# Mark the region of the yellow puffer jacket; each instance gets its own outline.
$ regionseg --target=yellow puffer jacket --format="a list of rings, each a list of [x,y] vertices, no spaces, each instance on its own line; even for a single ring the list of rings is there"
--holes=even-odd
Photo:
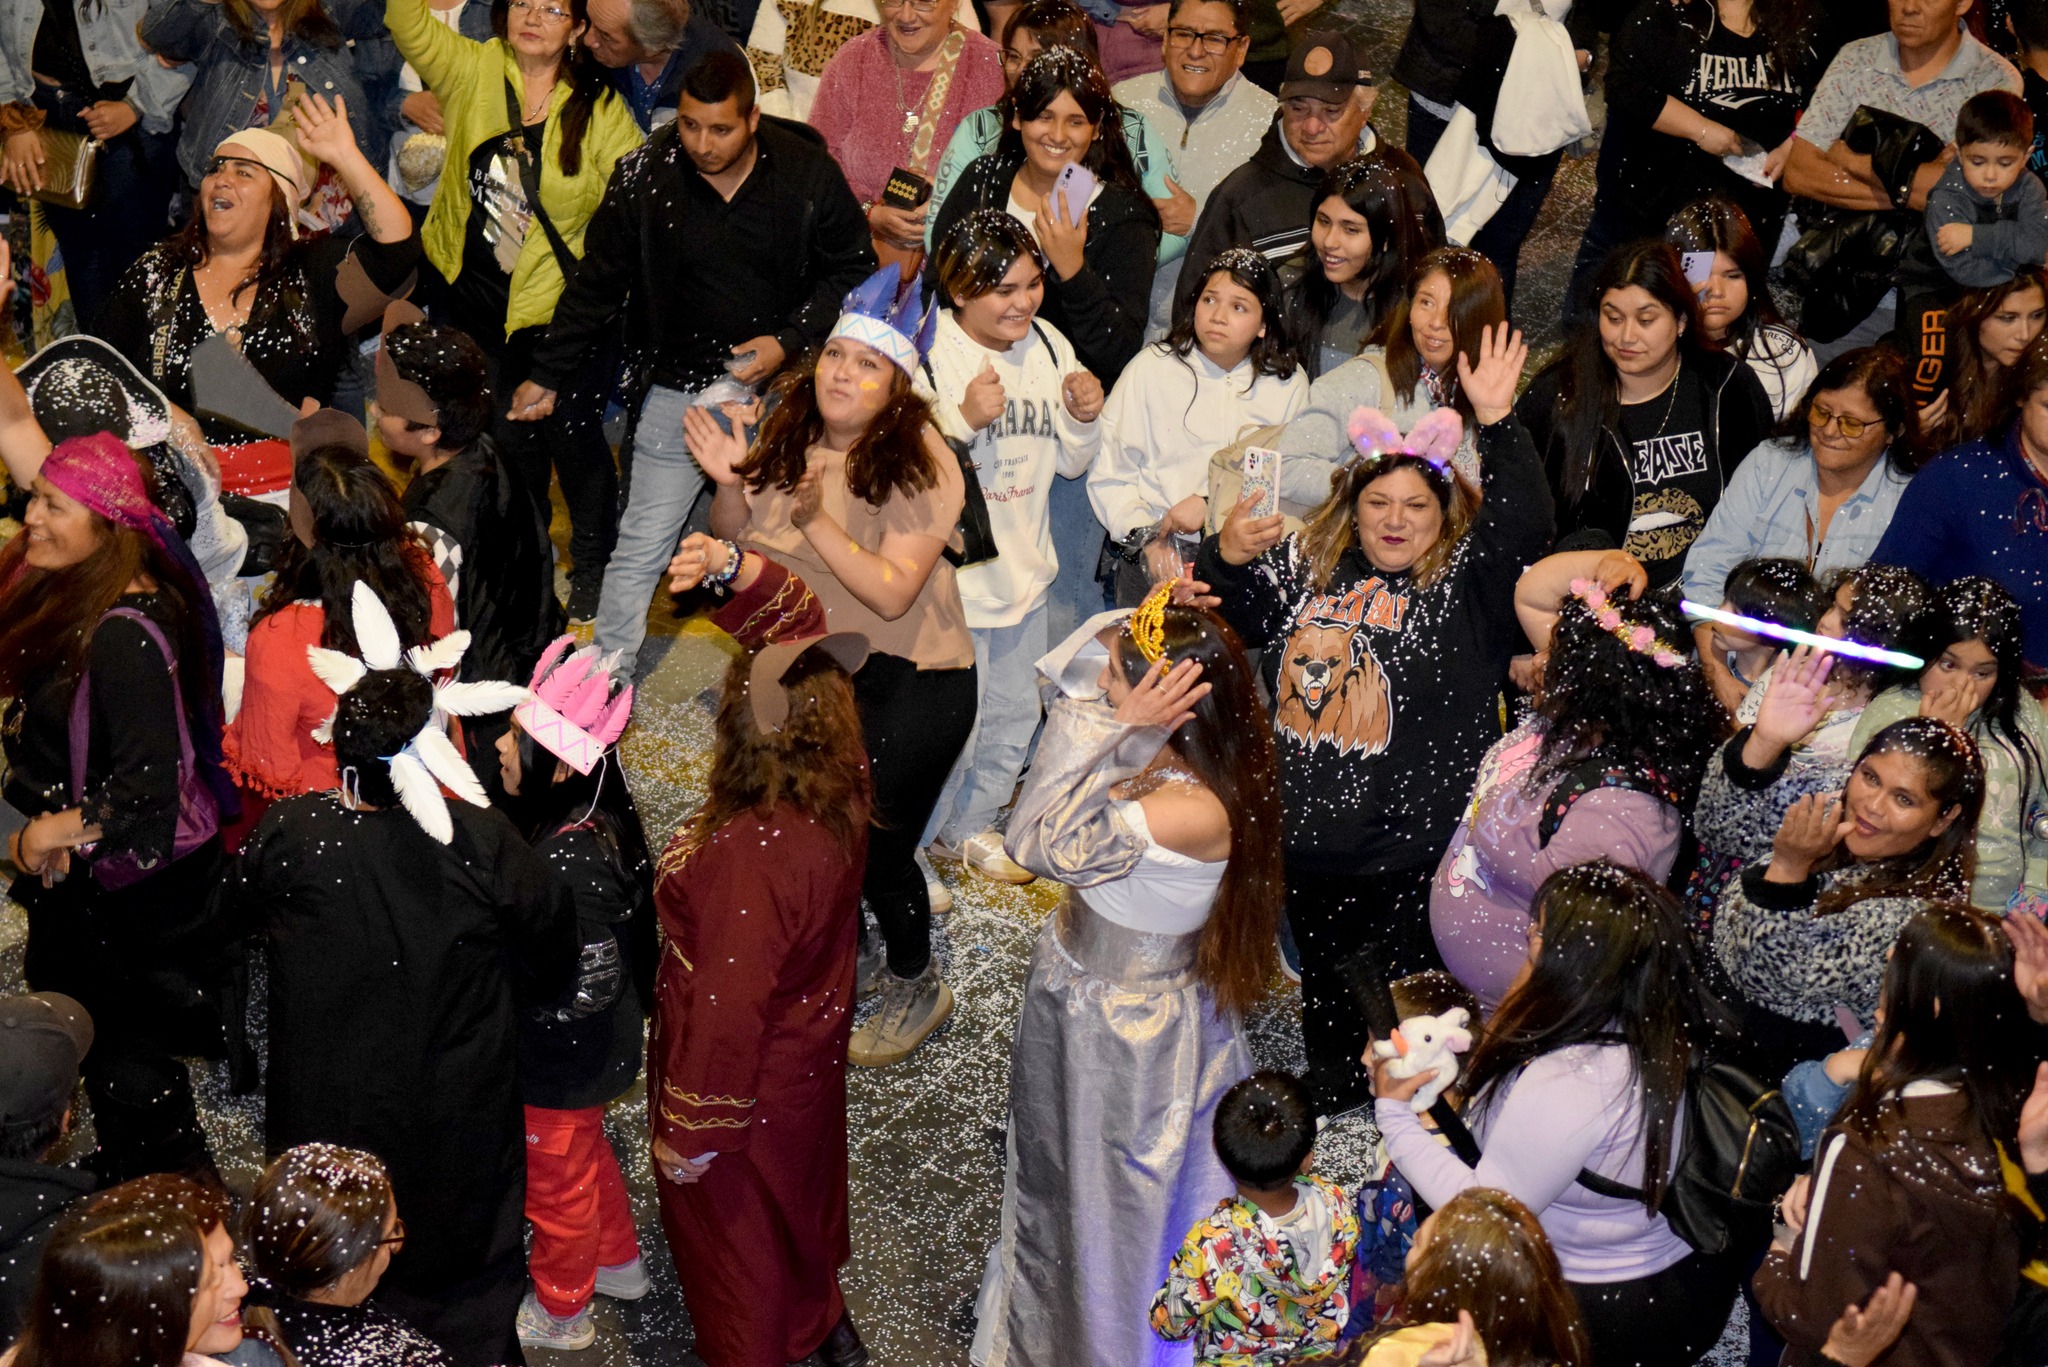
[[[469,159],[478,146],[511,130],[504,92],[506,80],[522,90],[515,56],[500,39],[479,42],[460,35],[432,17],[426,0],[386,0],[386,23],[401,53],[440,100],[447,144],[447,166],[421,232],[426,256],[451,282],[461,270],[464,241],[472,205],[468,179]],[[540,200],[569,249],[580,257],[586,225],[599,204],[616,162],[643,140],[628,106],[608,88],[595,105],[583,139],[579,174],[570,178],[560,172],[560,112],[570,93],[567,82],[558,83],[550,97],[539,176]],[[565,282],[546,235],[536,219],[527,233],[510,279],[507,333],[548,322]]]

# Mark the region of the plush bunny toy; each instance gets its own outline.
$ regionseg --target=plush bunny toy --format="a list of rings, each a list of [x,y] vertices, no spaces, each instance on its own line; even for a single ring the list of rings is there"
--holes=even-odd
[[[1375,1041],[1371,1047],[1378,1058],[1395,1060],[1388,1066],[1390,1075],[1405,1079],[1434,1068],[1436,1075],[1408,1102],[1415,1113],[1425,1112],[1458,1077],[1459,1065],[1456,1055],[1470,1050],[1474,1039],[1469,1029],[1469,1013],[1460,1006],[1438,1016],[1420,1015],[1404,1019],[1388,1041]]]

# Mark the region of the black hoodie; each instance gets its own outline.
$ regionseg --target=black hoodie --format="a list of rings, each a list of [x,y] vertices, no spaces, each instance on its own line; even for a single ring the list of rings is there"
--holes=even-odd
[[[94,1190],[93,1175],[75,1167],[60,1167],[24,1160],[0,1160],[0,1344],[11,1343],[18,1337],[43,1250],[57,1222],[74,1203]]]
[[[1314,194],[1326,173],[1323,169],[1300,163],[1282,139],[1281,116],[1277,112],[1260,146],[1249,161],[1233,170],[1210,194],[1189,240],[1184,259],[1197,269],[1228,248],[1249,247],[1277,263],[1299,252],[1309,240]],[[1377,147],[1377,133],[1367,124],[1360,155]]]

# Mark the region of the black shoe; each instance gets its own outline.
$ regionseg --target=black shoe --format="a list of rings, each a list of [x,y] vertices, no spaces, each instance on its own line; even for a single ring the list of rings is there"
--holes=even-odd
[[[866,1367],[869,1361],[869,1353],[862,1341],[848,1309],[812,1355],[826,1367]]]
[[[584,625],[593,623],[598,612],[601,594],[601,580],[572,580],[566,611],[569,622],[573,625]]]

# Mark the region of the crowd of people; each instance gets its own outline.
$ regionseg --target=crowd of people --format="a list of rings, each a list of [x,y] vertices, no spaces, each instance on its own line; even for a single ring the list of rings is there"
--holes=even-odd
[[[1354,39],[1289,0],[17,0],[0,21],[0,161],[9,321],[35,352],[0,376],[0,449],[18,528],[0,549],[0,734],[28,991],[0,1001],[0,1367],[482,1367],[594,1344],[593,1298],[640,1299],[653,1283],[604,1114],[643,1079],[661,1234],[710,1367],[869,1361],[848,1300],[848,1072],[946,1052],[954,995],[932,932],[958,878],[1062,885],[1033,951],[1010,1050],[1000,1225],[973,1306],[975,1367],[1191,1362],[1656,1367],[1700,1361],[1745,1301],[1753,1367],[2042,1367],[2048,1339],[2048,1],[1418,0],[1396,62],[1405,146],[1373,125],[1379,87]],[[622,763],[652,614],[702,614],[730,639],[703,802],[674,832],[646,830]],[[1517,268],[1562,160],[1598,138],[1597,187],[1550,349]],[[190,1082],[195,1058],[262,1103],[266,1168],[247,1192],[222,1183]],[[1299,982],[1302,1071],[1254,1070],[1244,1027],[1285,976]],[[1338,1124],[1374,1140],[1361,1182],[1316,1172],[1317,1134]]]

